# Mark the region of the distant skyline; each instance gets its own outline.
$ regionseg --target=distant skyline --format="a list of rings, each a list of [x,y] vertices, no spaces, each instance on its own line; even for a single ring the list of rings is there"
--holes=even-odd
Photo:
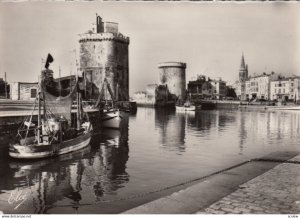
[[[218,2],[125,2],[38,2],[0,3],[0,77],[4,77],[5,71],[9,82],[19,81],[24,82],[36,81],[41,69],[41,59],[46,57],[49,52],[53,55],[54,63],[49,67],[54,70],[54,76],[58,77],[59,65],[62,70],[62,76],[70,75],[70,72],[75,73],[75,53],[70,51],[76,49],[78,57],[79,51],[78,35],[92,29],[97,12],[106,21],[119,22],[119,31],[124,35],[130,37],[129,52],[130,94],[136,91],[144,90],[147,84],[158,83],[158,62],[177,61],[187,63],[187,81],[200,74],[213,78],[220,77],[224,80],[233,82],[238,79],[238,74],[242,53],[249,68],[249,75],[273,71],[277,73],[300,75],[300,4],[296,2],[250,2],[246,3]]]

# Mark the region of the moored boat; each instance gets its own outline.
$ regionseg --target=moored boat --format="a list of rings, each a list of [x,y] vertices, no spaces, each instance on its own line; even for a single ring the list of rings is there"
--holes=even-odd
[[[49,157],[69,153],[86,147],[89,145],[91,138],[93,129],[86,112],[85,115],[80,104],[81,100],[77,84],[68,96],[57,96],[53,95],[53,90],[47,86],[51,80],[51,75],[53,75],[53,71],[48,69],[49,64],[53,61],[52,55],[48,55],[45,67],[46,69],[42,71],[42,76],[39,85],[39,89],[32,113],[24,122],[18,131],[16,142],[10,145],[9,150],[9,155],[14,158],[25,159],[32,159]],[[76,118],[72,119],[71,112],[72,104],[74,96],[76,96],[77,108]],[[35,110],[38,110],[38,119],[34,120],[33,115]]]
[[[100,119],[102,126],[102,127],[119,129],[120,128],[123,117],[121,114],[121,112],[117,106],[117,100],[114,95],[112,90],[106,78],[104,78],[102,88],[99,94],[99,97],[96,104],[94,106],[99,107],[100,115]],[[110,95],[110,100],[109,97],[107,91]],[[118,96],[118,94],[115,95]]]
[[[122,121],[123,117],[120,112],[119,109],[113,108],[109,109],[103,109],[103,114],[102,112],[101,120],[103,127],[110,128],[112,128],[119,129]]]
[[[176,111],[195,111],[196,107],[193,105],[189,106],[176,106]]]
[[[187,102],[182,105],[176,105],[176,111],[185,111],[183,112],[188,111],[194,111],[196,110],[196,106],[191,104],[190,102]]]

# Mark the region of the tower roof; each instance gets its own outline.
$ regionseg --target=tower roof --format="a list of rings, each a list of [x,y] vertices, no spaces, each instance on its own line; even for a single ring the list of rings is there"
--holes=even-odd
[[[244,60],[244,56],[242,53],[241,66],[240,64],[240,69],[246,69],[245,61]]]

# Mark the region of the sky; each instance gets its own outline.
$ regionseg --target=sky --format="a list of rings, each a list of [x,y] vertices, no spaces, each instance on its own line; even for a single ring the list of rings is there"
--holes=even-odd
[[[136,91],[145,90],[146,84],[158,83],[158,62],[177,61],[187,63],[186,76],[188,81],[201,74],[214,78],[221,77],[224,81],[232,82],[238,79],[238,74],[242,53],[248,66],[250,74],[275,71],[279,73],[300,75],[300,3],[294,2],[268,2],[228,3],[216,2],[212,3],[202,2],[128,2],[30,2],[0,2],[0,77],[4,77],[6,71],[8,82],[36,82],[41,69],[41,59],[46,57],[49,52],[53,55],[54,63],[49,67],[54,70],[54,76],[58,77],[59,65],[61,69],[61,75],[65,76],[75,72],[76,56],[79,52],[78,34],[83,33],[92,28],[96,18],[96,13],[100,14],[104,21],[119,22],[119,31],[124,35],[130,37],[129,52],[129,78],[130,94]],[[76,54],[72,50],[76,49]]]

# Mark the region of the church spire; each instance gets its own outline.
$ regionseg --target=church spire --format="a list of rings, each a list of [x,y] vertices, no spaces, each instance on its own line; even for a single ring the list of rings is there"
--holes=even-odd
[[[242,57],[241,61],[240,70],[242,70],[246,69],[244,58],[244,54],[242,52]]]
[[[248,78],[248,65],[245,64],[244,55],[242,52],[242,56],[239,72],[239,80],[242,81],[246,81]]]

